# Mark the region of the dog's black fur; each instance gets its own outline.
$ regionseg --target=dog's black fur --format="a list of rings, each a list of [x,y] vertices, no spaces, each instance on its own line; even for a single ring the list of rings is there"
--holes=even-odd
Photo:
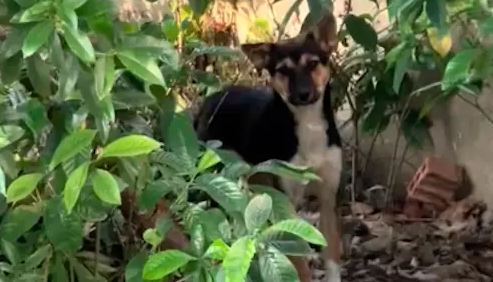
[[[223,148],[233,150],[237,153],[248,163],[255,164],[272,159],[289,161],[297,151],[298,141],[295,133],[296,123],[292,113],[279,95],[269,89],[261,87],[231,86],[206,98],[195,120],[195,126],[199,139],[203,141],[212,140],[220,140],[223,144]],[[333,145],[341,146],[341,139],[335,123],[333,111],[331,105],[330,87],[326,86],[323,104],[324,115],[328,124],[328,128],[326,132],[329,141],[328,146]],[[200,124],[203,120],[204,124]]]

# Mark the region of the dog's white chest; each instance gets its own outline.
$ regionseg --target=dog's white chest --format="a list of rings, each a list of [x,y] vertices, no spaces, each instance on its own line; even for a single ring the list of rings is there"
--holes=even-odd
[[[296,155],[291,159],[291,163],[296,165],[307,166],[314,168],[318,168],[330,158],[331,158],[331,151],[328,145],[328,138],[326,133],[328,126],[327,122],[324,117],[322,112],[321,105],[316,104],[311,107],[296,110],[295,115],[298,125],[296,129],[296,133],[298,140],[298,146]]]

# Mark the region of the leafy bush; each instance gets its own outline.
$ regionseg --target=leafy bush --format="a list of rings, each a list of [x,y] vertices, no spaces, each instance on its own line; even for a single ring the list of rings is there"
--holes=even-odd
[[[0,278],[4,281],[115,281],[123,276],[128,281],[160,280],[176,273],[195,281],[225,279],[229,281],[243,281],[248,274],[275,280],[297,280],[296,272],[284,254],[304,255],[310,252],[307,242],[324,246],[325,240],[317,229],[298,219],[286,196],[270,187],[246,186],[247,177],[257,172],[285,175],[305,181],[316,178],[308,169],[292,167],[282,162],[271,161],[252,167],[220,149],[217,143],[199,144],[182,100],[189,98],[183,91],[210,93],[221,86],[220,79],[213,74],[193,68],[191,62],[198,55],[236,56],[238,52],[225,47],[205,45],[193,30],[167,17],[162,24],[129,24],[116,20],[111,2],[96,0],[77,1],[69,0],[4,0],[5,14],[1,21],[9,30],[0,50],[2,83],[0,129],[0,227],[1,267]],[[169,213],[160,214],[154,226],[135,237],[132,218],[122,218],[119,206],[128,203],[129,194],[140,212],[152,213],[164,197],[172,204]],[[190,246],[180,250],[161,250],[173,222],[180,222],[184,232],[190,236]],[[195,201],[190,197],[202,193],[207,194],[219,207],[210,207],[210,201]],[[180,54],[174,46],[184,33],[183,50]],[[249,268],[253,262],[258,268]],[[186,20],[194,19],[193,13]]]

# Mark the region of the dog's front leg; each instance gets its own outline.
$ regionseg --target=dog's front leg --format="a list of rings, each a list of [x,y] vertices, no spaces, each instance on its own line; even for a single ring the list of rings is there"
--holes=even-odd
[[[318,170],[321,181],[314,183],[317,187],[320,204],[320,229],[326,240],[328,245],[323,251],[323,255],[326,265],[326,276],[325,281],[330,282],[341,282],[341,240],[339,224],[339,218],[336,209],[336,196],[340,183],[342,168],[342,150],[338,147],[331,147],[327,152],[324,164]]]

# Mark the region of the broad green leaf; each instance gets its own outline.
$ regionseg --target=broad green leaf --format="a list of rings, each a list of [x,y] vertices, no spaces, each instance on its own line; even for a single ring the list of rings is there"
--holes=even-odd
[[[116,89],[111,93],[111,98],[115,109],[130,109],[150,106],[155,104],[156,100],[153,96],[146,92],[143,92],[136,89]]]
[[[80,7],[86,3],[88,1],[86,0],[62,0],[62,4],[65,9],[69,9],[74,10]]]
[[[305,221],[300,219],[288,219],[277,223],[267,228],[262,234],[267,234],[271,232],[287,232],[298,236],[310,243],[323,246],[327,245],[326,241],[323,236],[318,229],[311,225]]]
[[[8,36],[0,47],[0,59],[7,59],[17,54],[22,48],[25,38],[30,30],[30,26],[12,26],[9,30]]]
[[[12,265],[17,265],[21,260],[19,251],[17,245],[16,247],[16,243],[8,241],[4,239],[0,238],[0,245],[2,253],[8,260]]]
[[[272,204],[273,206],[272,200],[270,196],[266,194],[257,195],[251,199],[247,206],[245,210],[244,215],[245,224],[250,233],[263,226],[262,225],[266,223],[270,216],[272,211]]]
[[[90,146],[96,134],[95,130],[88,129],[84,129],[75,132],[64,138],[60,143],[54,153],[51,161],[49,167],[50,170],[52,170],[58,165],[63,162],[64,162],[73,157],[89,146]]]
[[[101,201],[95,194],[93,191],[91,183],[86,183],[86,185],[82,188],[80,193],[79,198],[71,214],[77,214],[82,220],[92,222],[101,222],[107,219],[111,211],[115,207],[113,206]]]
[[[493,34],[493,17],[490,17],[484,20],[483,20],[480,26],[480,30],[483,35]]]
[[[200,16],[206,11],[208,7],[212,2],[211,0],[190,0],[189,3],[191,9],[196,16]]]
[[[52,5],[51,1],[40,1],[29,8],[14,15],[10,21],[10,22],[15,23],[21,23],[36,22],[41,21],[48,18],[48,12]]]
[[[192,226],[191,234],[190,238],[190,242],[194,255],[198,257],[203,255],[204,251],[205,238],[203,225],[197,222],[194,222]]]
[[[105,55],[97,59],[94,70],[95,90],[97,94],[100,99],[109,94],[113,85],[115,81],[115,71],[114,58],[113,56]]]
[[[471,66],[474,61],[479,55],[481,51],[478,49],[474,48],[472,49],[467,49],[463,50],[458,53],[447,63],[442,80],[441,89],[443,90],[447,90],[459,83],[463,82],[468,80]]]
[[[234,182],[223,177],[215,174],[203,174],[196,178],[196,187],[204,191],[210,195],[213,199],[215,201],[220,204],[220,206],[230,212],[238,211],[242,213],[247,204],[247,199],[245,194],[241,190],[237,182]]]
[[[306,167],[295,166],[286,162],[277,160],[270,160],[261,163],[254,166],[250,172],[250,175],[261,172],[273,174],[282,177],[286,177],[294,179],[299,181],[305,183],[312,180],[319,180],[319,178],[310,168]]]
[[[259,264],[262,277],[264,281],[277,282],[292,282],[299,281],[298,273],[293,265],[287,257],[278,250],[273,247],[269,246],[266,251],[262,253],[259,257]]]
[[[173,152],[182,158],[182,159],[187,161],[187,165],[190,170],[195,166],[199,153],[199,149],[197,137],[194,129],[192,125],[190,120],[185,112],[181,112],[175,114],[168,129],[166,136],[165,141],[166,146]]]
[[[350,14],[345,17],[344,22],[349,33],[355,42],[363,46],[366,50],[371,51],[375,51],[378,41],[378,37],[376,32],[372,26],[363,18],[352,14]]]
[[[278,250],[282,253],[287,255],[298,256],[304,256],[308,255],[313,254],[313,251],[308,243],[302,239],[298,236],[291,233],[283,232],[269,232],[271,233],[265,234],[260,238],[262,243],[264,243],[267,245],[272,246]]]
[[[264,193],[270,196],[272,200],[272,221],[275,223],[283,220],[297,217],[296,212],[288,196],[284,193],[278,190],[273,188],[260,185],[249,185],[249,189],[254,192],[260,193]]]
[[[215,165],[221,161],[221,159],[218,154],[214,151],[210,149],[207,149],[203,155],[201,157],[198,164],[197,168],[199,172],[205,171],[207,169]]]
[[[70,214],[78,199],[82,188],[83,188],[86,182],[88,174],[90,162],[86,162],[82,164],[70,174],[65,184],[64,191],[64,202],[66,210]]]
[[[63,56],[63,52],[62,54],[63,60],[62,64],[60,68],[61,70],[59,76],[59,85],[57,94],[60,100],[66,100],[72,93],[79,77],[80,69],[79,62],[77,58],[70,52],[64,52],[66,56]]]
[[[416,1],[413,0],[392,0],[394,1],[390,1],[390,2],[387,9],[388,11],[389,19],[392,20],[399,16],[400,12],[401,12],[405,9],[411,5]]]
[[[98,159],[106,158],[111,157],[128,157],[141,155],[148,154],[161,146],[161,143],[151,138],[144,135],[127,135],[129,136],[122,137],[116,140],[104,147],[98,157]]]
[[[37,0],[15,0],[16,3],[22,8],[28,8],[34,5],[35,3],[36,5]]]
[[[74,256],[67,256],[68,260],[73,268],[76,278],[77,276],[77,281],[98,282],[108,282],[108,280],[103,277],[100,273],[94,273],[87,268],[83,263]]]
[[[428,17],[433,25],[437,28],[438,32],[438,37],[441,38],[443,34],[444,30],[446,26],[447,13],[446,4],[446,0],[435,0],[433,1],[425,1],[425,10]]]
[[[211,209],[203,212],[199,215],[199,219],[205,231],[205,235],[209,241],[213,241],[218,239],[222,239],[226,241],[230,240],[232,235],[231,232],[231,226],[228,220],[225,215],[221,210],[217,209]]]
[[[78,30],[78,18],[76,12],[72,9],[67,9],[62,6],[56,6],[56,13],[59,19],[60,18],[63,22],[63,23],[68,25],[69,26],[74,30]]]
[[[388,51],[385,55],[386,67],[386,71],[387,71],[395,64],[399,57],[399,56],[404,49],[408,48],[408,43],[406,42],[402,42],[400,43]]]
[[[65,260],[65,259],[62,254],[58,253],[55,256],[53,265],[50,267],[51,277],[51,282],[65,282],[70,281],[69,278],[68,272],[64,264]]]
[[[15,142],[21,138],[24,134],[25,132],[20,126],[12,125],[0,125],[0,149],[1,149]]]
[[[248,237],[241,237],[236,241],[232,244],[222,264],[225,274],[225,282],[244,282],[251,262],[256,252],[255,247],[255,242]]]
[[[148,260],[145,264],[143,271],[143,278],[148,280],[161,279],[174,272],[191,261],[196,259],[195,258],[183,252],[176,250],[168,250],[166,251],[157,253],[150,256]]]
[[[149,211],[154,209],[158,201],[169,193],[173,191],[175,187],[176,182],[168,178],[163,178],[165,179],[160,179],[152,182],[140,193],[139,198],[139,209]],[[186,183],[183,184],[186,186],[181,186],[183,187],[187,186]]]
[[[52,95],[51,82],[51,74],[50,76],[51,67],[42,59],[37,52],[26,59],[27,67],[27,73],[35,91],[42,96],[46,98],[50,97]]]
[[[47,110],[45,106],[39,99],[35,98],[31,98],[28,102],[23,104],[20,108],[20,112],[22,113],[22,119],[30,130],[34,137],[38,140],[43,131],[46,127],[50,125],[50,121],[48,119],[47,114]]]
[[[144,279],[142,277],[143,269],[147,259],[147,254],[143,252],[141,252],[134,256],[128,263],[125,268],[125,281],[128,282],[144,282]]]
[[[7,189],[7,201],[8,203],[20,201],[28,196],[35,190],[40,180],[45,176],[41,173],[31,173],[29,174],[25,174],[17,178],[11,183]]]
[[[42,204],[36,204],[34,205],[20,205],[11,210],[6,214],[4,215],[0,224],[0,238],[3,238],[9,241],[14,242],[20,237],[28,232],[39,220],[41,216],[42,212]]]
[[[395,67],[393,81],[393,90],[397,93],[399,93],[401,86],[403,80],[407,70],[409,69],[409,65],[411,61],[412,52],[412,48],[405,48],[398,57]]]
[[[31,270],[37,267],[49,257],[52,255],[53,251],[52,246],[48,244],[38,249],[27,258],[24,263],[23,268],[27,270]]]
[[[117,182],[113,177],[112,174],[105,170],[100,169],[96,169],[92,175],[93,190],[100,200],[113,205],[121,205],[121,198],[120,193]]]
[[[131,72],[137,76],[150,83],[160,85],[165,85],[164,79],[162,74],[154,58],[145,53],[139,53],[136,51],[125,50],[117,53],[117,56],[124,66]]]
[[[45,212],[43,220],[44,226],[44,230],[48,239],[53,245],[56,250],[66,252],[75,252],[82,246],[83,238],[83,224],[78,214],[74,213],[68,214],[60,198],[58,197],[47,202],[45,209]]]
[[[91,42],[89,38],[86,34],[80,32],[74,29],[68,25],[64,25],[63,28],[64,33],[64,37],[68,45],[74,54],[82,60],[88,63],[91,63],[95,61],[95,52]]]
[[[0,61],[0,73],[2,74],[0,78],[3,84],[8,85],[13,83],[19,79],[23,66],[24,61],[23,59],[22,52],[19,52],[13,56],[2,61]],[[0,96],[0,102],[4,99]]]
[[[203,257],[218,260],[223,260],[229,251],[230,248],[221,238],[214,240],[204,253]]]
[[[29,32],[24,40],[23,47],[22,45],[22,50],[24,58],[28,57],[35,53],[39,48],[47,42],[51,35],[54,31],[54,25],[51,20],[47,20],[36,24]]]
[[[404,135],[408,144],[413,148],[418,149],[422,149],[425,143],[427,142],[433,146],[433,140],[430,134],[429,130],[429,126],[425,118],[420,118],[420,113],[416,110],[409,110],[402,120],[401,123],[401,128]]]

